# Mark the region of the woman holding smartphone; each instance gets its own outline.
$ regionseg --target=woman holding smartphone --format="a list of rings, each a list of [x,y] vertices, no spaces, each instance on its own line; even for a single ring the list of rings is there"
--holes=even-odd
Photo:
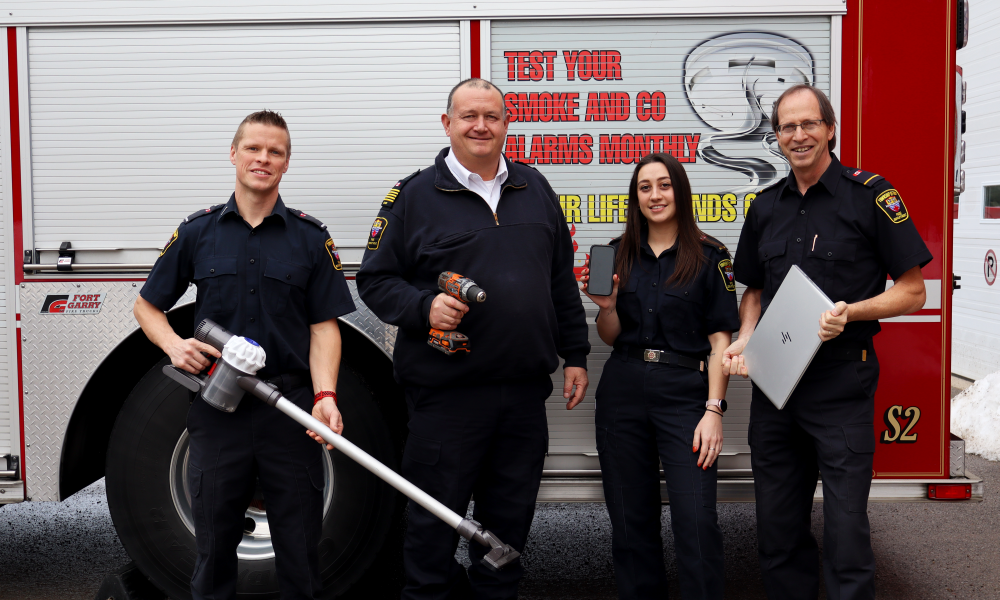
[[[726,246],[703,234],[694,222],[690,184],[682,165],[673,156],[658,153],[645,156],[635,168],[629,187],[629,208],[623,235],[611,242],[616,249],[613,292],[608,297],[589,294],[590,264],[583,270],[582,289],[599,308],[597,327],[600,338],[615,348],[605,365],[596,394],[596,436],[606,502],[612,524],[612,551],[620,599],[666,598],[667,580],[662,554],[659,468],[662,464],[669,496],[681,595],[685,600],[722,599],[724,585],[722,536],[716,513],[717,458],[722,450],[727,374],[722,368],[723,351],[730,345],[732,331],[740,329],[732,267]]]

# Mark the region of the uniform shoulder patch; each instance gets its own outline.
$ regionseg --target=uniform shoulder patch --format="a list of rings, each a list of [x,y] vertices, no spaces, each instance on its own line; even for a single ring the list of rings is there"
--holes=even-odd
[[[734,292],[736,288],[735,285],[735,279],[732,261],[728,258],[721,260],[718,264],[718,268],[723,279],[727,291]]]
[[[892,188],[880,193],[876,198],[876,202],[880,209],[896,224],[906,221],[909,217],[908,212],[897,190]]]
[[[168,241],[158,256],[163,256],[171,246],[178,238],[178,229],[175,229],[173,233]]]
[[[421,172],[421,170],[417,170],[417,171],[397,182],[390,190],[382,202],[381,207],[382,209],[391,210],[398,195],[407,182],[413,178]]]
[[[287,207],[287,210],[292,214],[318,227],[322,230],[326,230],[327,229],[326,225],[316,218],[302,211],[293,208]]]
[[[700,236],[699,240],[705,245],[716,248],[721,251],[727,251],[727,247],[718,240],[704,233]]]
[[[388,220],[383,217],[376,217],[371,228],[366,248],[369,250],[377,250],[382,236],[387,226]]]
[[[324,245],[332,262],[334,269],[339,271],[343,269],[341,259],[340,261],[339,253],[331,237],[327,237],[326,241]]]
[[[885,179],[879,175],[859,169],[845,167],[843,174],[846,178],[866,186],[867,187],[873,187]]]
[[[183,222],[187,223],[195,219],[212,213],[220,209],[226,205],[224,204],[218,204],[206,209],[199,210],[185,218]]]

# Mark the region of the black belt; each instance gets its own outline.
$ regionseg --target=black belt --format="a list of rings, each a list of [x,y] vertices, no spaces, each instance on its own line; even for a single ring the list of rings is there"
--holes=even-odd
[[[311,384],[311,374],[307,371],[297,371],[276,376],[266,380],[265,383],[272,385],[281,391],[286,392],[296,388]]]
[[[826,360],[853,361],[866,361],[869,347],[869,344],[864,342],[859,342],[855,343],[839,343],[835,345],[822,344],[815,358],[820,358]]]
[[[705,371],[705,362],[703,361],[680,355],[663,350],[653,349],[646,349],[627,347],[627,351],[624,352],[630,358],[651,362],[674,365],[691,369],[698,371]],[[620,348],[616,348],[616,352],[623,352]]]

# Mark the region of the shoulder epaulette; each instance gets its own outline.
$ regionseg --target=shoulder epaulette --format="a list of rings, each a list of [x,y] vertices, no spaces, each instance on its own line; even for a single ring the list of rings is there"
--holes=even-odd
[[[398,181],[390,190],[382,202],[381,207],[384,209],[391,209],[393,206],[397,196],[405,184],[421,172],[419,169],[417,171],[406,177]]]
[[[292,214],[318,227],[322,230],[326,230],[327,229],[326,225],[316,218],[302,211],[289,207],[286,209]]]
[[[225,206],[225,204],[218,204],[206,209],[199,210],[185,218],[183,222],[187,223],[195,219],[206,215],[216,211]]]
[[[867,187],[873,187],[885,179],[879,175],[862,170],[853,168],[845,167],[843,173],[846,178],[861,184]]]
[[[727,247],[718,240],[706,234],[702,234],[699,239],[703,244],[712,247],[716,248],[721,251],[726,251]]]
[[[786,177],[782,177],[769,185],[757,191],[755,195],[759,195],[780,185],[785,183],[787,178]]]

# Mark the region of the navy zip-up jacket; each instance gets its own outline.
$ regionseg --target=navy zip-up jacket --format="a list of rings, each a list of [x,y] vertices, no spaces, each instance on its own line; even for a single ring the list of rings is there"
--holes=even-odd
[[[565,366],[585,367],[590,347],[584,309],[573,271],[574,249],[557,196],[543,176],[531,167],[507,161],[508,174],[495,215],[481,197],[457,182],[445,162],[449,147],[438,154],[434,166],[402,180],[389,192],[373,225],[361,267],[356,279],[360,298],[382,321],[399,326],[394,353],[395,379],[407,385],[436,386],[526,378],[555,372],[559,355],[565,359]],[[449,356],[427,345],[430,305],[439,291],[436,284],[441,271],[453,271],[474,279],[487,294],[486,302],[472,305],[456,329],[470,338],[471,352]]]

